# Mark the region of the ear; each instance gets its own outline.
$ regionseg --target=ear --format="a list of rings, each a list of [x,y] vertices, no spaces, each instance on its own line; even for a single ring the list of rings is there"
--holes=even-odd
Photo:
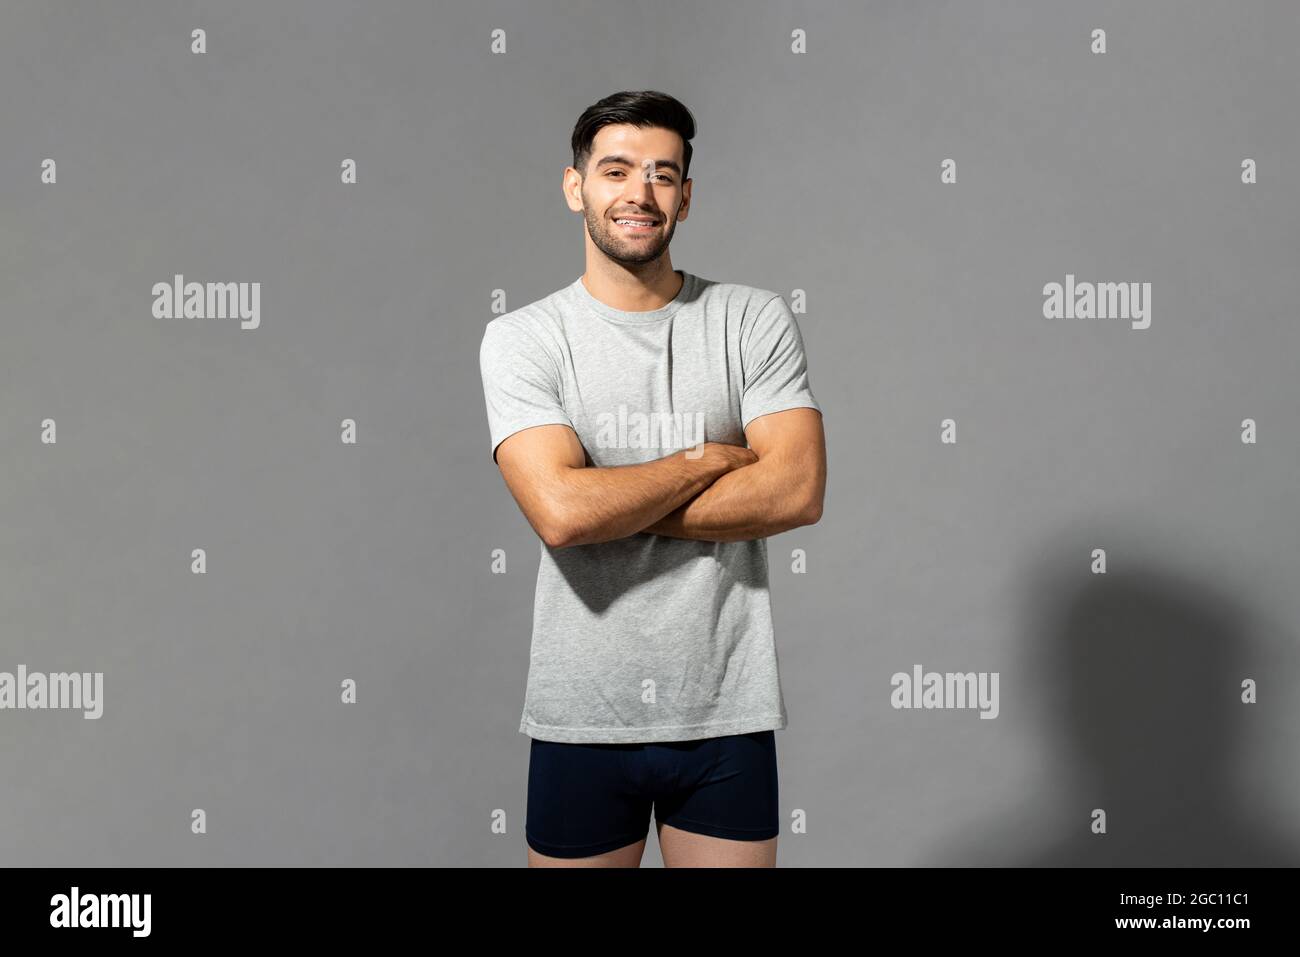
[[[582,183],[582,176],[572,167],[566,167],[562,180],[562,189],[566,204],[571,211],[582,212],[584,208],[581,195]]]

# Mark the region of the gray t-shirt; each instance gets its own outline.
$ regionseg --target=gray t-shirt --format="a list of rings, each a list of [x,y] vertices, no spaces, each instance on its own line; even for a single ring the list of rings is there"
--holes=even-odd
[[[606,743],[672,741],[781,729],[787,725],[771,616],[766,540],[717,543],[638,533],[619,540],[557,549],[541,543],[528,677],[520,731],[538,740]],[[572,426],[594,467],[649,462],[705,440],[746,446],[743,429],[757,416],[798,407],[820,408],[810,389],[802,338],[792,311],[779,294],[745,285],[710,281],[678,269],[684,280],[677,298],[659,309],[637,313],[614,309],[593,297],[580,279],[555,293],[488,322],[479,354],[494,461],[499,443],[521,429],[553,423]]]

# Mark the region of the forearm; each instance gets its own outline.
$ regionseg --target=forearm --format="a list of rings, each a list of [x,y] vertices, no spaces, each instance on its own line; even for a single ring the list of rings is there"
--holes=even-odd
[[[555,513],[561,517],[559,527],[548,543],[555,547],[598,543],[626,537],[644,529],[703,491],[727,470],[714,457],[686,457],[683,451],[651,462],[625,466],[565,468],[554,484]]]
[[[767,459],[726,473],[693,498],[642,530],[648,533],[679,538],[725,542],[765,538],[793,528],[815,523],[820,519],[824,477],[817,474],[806,474],[794,465],[775,459]]]

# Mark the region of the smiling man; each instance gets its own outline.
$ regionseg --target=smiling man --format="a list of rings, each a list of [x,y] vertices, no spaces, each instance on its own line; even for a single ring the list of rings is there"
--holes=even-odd
[[[693,117],[682,103],[660,92],[618,92],[585,110],[572,133],[573,165],[563,172],[564,199],[585,221],[585,273],[565,288],[488,323],[479,353],[493,456],[512,496],[541,541],[528,678],[520,730],[531,738],[525,829],[530,866],[638,866],[653,813],[666,866],[774,866],[780,825],[774,732],[787,726],[769,599],[766,537],[820,520],[826,478],[826,455],[820,408],[811,391],[803,344],[794,315],[778,293],[737,283],[712,281],[673,267],[668,244],[690,210]]]

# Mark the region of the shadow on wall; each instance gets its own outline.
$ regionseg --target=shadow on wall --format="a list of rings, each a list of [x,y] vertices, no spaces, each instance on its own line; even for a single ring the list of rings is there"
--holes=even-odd
[[[1266,744],[1294,736],[1273,725],[1289,720],[1292,680],[1277,673],[1275,652],[1252,641],[1254,624],[1241,604],[1217,592],[1213,583],[1163,572],[1154,563],[1133,567],[1129,552],[1125,571],[1096,575],[1042,565],[1030,577],[1026,641],[1016,670],[1035,681],[1034,697],[1041,697],[1039,722],[1053,762],[1031,773],[1041,783],[1016,807],[987,820],[975,819],[936,844],[924,866],[1165,866],[1169,867],[1296,866],[1300,858],[1289,829],[1269,817],[1285,803],[1245,788],[1243,780],[1260,780],[1270,769],[1244,766],[1243,758],[1269,753]],[[1242,681],[1249,677],[1259,685],[1260,704],[1242,703]],[[1092,833],[1093,808],[1106,810],[1106,834]]]

